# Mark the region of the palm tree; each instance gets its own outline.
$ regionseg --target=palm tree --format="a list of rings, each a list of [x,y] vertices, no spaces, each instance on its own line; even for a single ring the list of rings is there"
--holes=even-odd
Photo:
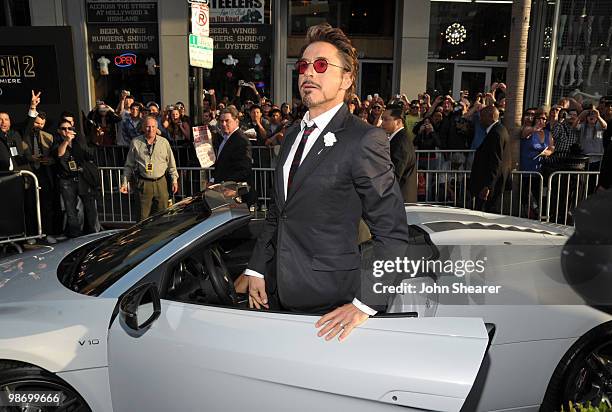
[[[510,132],[511,136],[516,136],[516,131],[520,126],[520,122],[523,109],[523,100],[526,77],[526,71],[527,49],[531,7],[532,0],[514,0],[512,7],[511,28],[509,46],[508,64],[506,78],[507,82],[506,109],[504,117],[504,123]],[[519,151],[519,141],[515,138],[512,145],[513,165],[518,161]]]

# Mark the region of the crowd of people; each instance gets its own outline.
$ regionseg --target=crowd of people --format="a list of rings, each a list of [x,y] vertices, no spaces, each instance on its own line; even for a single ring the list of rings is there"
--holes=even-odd
[[[211,180],[217,182],[231,180],[253,182],[253,167],[274,167],[287,130],[302,119],[308,109],[300,102],[276,104],[260,94],[254,84],[242,82],[235,95],[218,98],[214,89],[205,90],[201,118],[197,122],[188,115],[183,102],[163,106],[153,101],[139,103],[129,91],[120,91],[116,108],[100,100],[84,118],[81,135],[74,114],[63,112],[54,131],[47,127],[47,114],[38,110],[42,92],[33,92],[22,133],[12,127],[8,113],[0,113],[0,171],[28,170],[35,173],[39,180],[42,226],[48,243],[100,230],[96,209],[99,181],[94,152],[104,146],[127,146],[121,193],[128,193],[131,183],[140,200],[140,219],[167,207],[170,194],[177,192],[177,163],[170,148],[193,147],[192,126],[208,126],[217,158]],[[364,122],[383,129],[390,138],[391,157],[405,202],[434,201],[432,176],[417,176],[416,170],[471,170],[474,177],[467,187],[476,199],[477,207],[493,210],[511,169],[543,173],[574,168],[581,158],[585,170],[602,170],[600,186],[610,186],[610,161],[603,162],[605,150],[610,148],[612,112],[612,101],[603,99],[595,104],[565,97],[548,109],[537,107],[525,109],[520,129],[510,136],[502,125],[505,110],[507,87],[504,83],[494,83],[489,90],[473,96],[463,91],[457,101],[448,95],[431,96],[425,92],[412,99],[401,93],[385,100],[376,93],[361,99],[355,95],[346,100],[348,110]],[[512,139],[519,142],[520,148],[517,159],[512,161]],[[493,126],[498,141],[484,143]],[[253,146],[271,148],[253,155]],[[32,216],[33,205],[27,204],[26,215]],[[32,218],[27,218],[28,231],[33,231]],[[80,201],[82,205],[82,219],[77,208]],[[534,194],[538,189],[536,182],[531,188]],[[493,176],[484,182],[481,176]],[[257,203],[255,194],[249,203]]]

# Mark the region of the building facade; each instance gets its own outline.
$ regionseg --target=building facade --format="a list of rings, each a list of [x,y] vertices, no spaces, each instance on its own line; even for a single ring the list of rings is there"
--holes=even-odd
[[[181,101],[189,105],[196,99],[196,85],[216,89],[218,95],[233,97],[240,81],[253,82],[260,93],[278,103],[289,102],[298,97],[293,66],[299,55],[307,27],[325,21],[343,29],[352,39],[359,52],[360,61],[357,91],[361,98],[378,93],[385,99],[402,92],[412,99],[426,90],[430,95],[449,94],[458,97],[460,91],[468,91],[472,94],[488,89],[492,83],[505,81],[510,36],[511,0],[380,0],[210,0],[210,29],[215,45],[213,69],[203,71],[201,83],[195,81],[198,71],[189,66],[188,43],[191,16],[189,2],[184,0],[29,0],[30,24],[42,26],[67,25],[72,27],[80,108],[91,107],[98,99],[114,105],[121,90],[128,90],[143,102],[153,100],[166,105]],[[608,94],[612,68],[611,20],[612,0],[534,0],[532,4],[526,105],[537,105],[571,94],[593,99]],[[551,58],[556,64],[549,69]]]

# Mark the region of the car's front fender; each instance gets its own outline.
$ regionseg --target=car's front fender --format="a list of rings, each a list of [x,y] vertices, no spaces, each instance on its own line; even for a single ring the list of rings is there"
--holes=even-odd
[[[0,359],[15,360],[35,365],[54,373],[82,369],[108,366],[107,336],[110,319],[117,300],[110,298],[96,298],[83,296],[83,299],[52,301],[42,301],[0,304]]]

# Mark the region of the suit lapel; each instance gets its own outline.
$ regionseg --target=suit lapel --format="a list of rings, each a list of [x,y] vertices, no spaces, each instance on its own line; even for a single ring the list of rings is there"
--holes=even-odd
[[[325,157],[333,146],[324,146],[324,136],[329,132],[336,133],[342,130],[345,122],[349,117],[348,108],[344,104],[320,134],[312,147],[298,168],[293,180],[292,186],[288,192],[286,202],[290,200],[305,180],[317,166]]]

